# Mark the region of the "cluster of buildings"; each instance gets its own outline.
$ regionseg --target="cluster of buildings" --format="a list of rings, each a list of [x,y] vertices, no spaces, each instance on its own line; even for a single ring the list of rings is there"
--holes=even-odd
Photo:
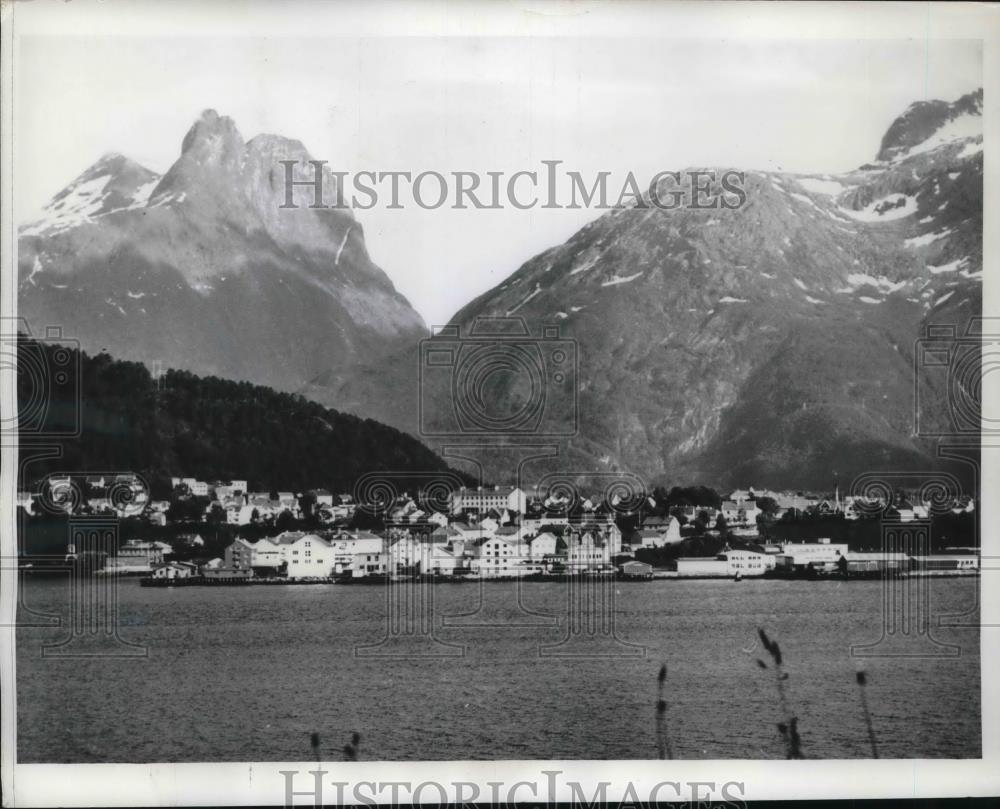
[[[64,475],[55,475],[48,477],[37,491],[17,491],[16,504],[28,514],[60,512],[69,514],[86,513],[122,518],[144,514],[148,515],[163,514],[170,508],[170,501],[152,501],[145,483],[134,473],[110,475],[97,474],[76,476]]]
[[[224,516],[223,522],[232,525],[247,525],[252,523],[272,521],[285,512],[295,519],[300,519],[304,516],[302,504],[304,496],[291,491],[268,492],[264,491],[249,491],[247,480],[238,480],[206,482],[188,478],[172,478],[173,489],[182,496],[187,492],[194,496],[211,498],[204,508],[204,517],[209,520],[217,513]],[[351,496],[347,494],[336,495],[325,489],[319,488],[308,492],[312,499],[314,516],[322,523],[332,523],[349,520],[353,516],[354,508]]]
[[[902,521],[927,518],[930,504],[897,499],[893,504],[838,495],[825,499],[808,494],[745,489],[732,490],[719,505],[679,505],[662,514],[624,512],[633,519],[620,524],[639,526],[623,537],[619,524],[620,505],[596,496],[575,499],[533,498],[516,486],[470,487],[453,490],[447,511],[433,511],[406,494],[379,512],[385,527],[375,532],[347,528],[359,508],[350,495],[315,489],[305,493],[250,491],[247,480],[204,481],[193,478],[171,478],[171,501],[152,501],[139,477],[88,475],[74,480],[67,476],[47,478],[44,497],[72,512],[83,505],[94,512],[133,516],[138,512],[163,525],[173,502],[200,498],[194,507],[209,520],[237,526],[268,523],[284,513],[301,519],[306,509],[321,525],[312,531],[286,531],[255,541],[237,538],[221,556],[201,564],[171,561],[172,549],[168,543],[130,540],[105,565],[106,571],[144,574],[157,578],[254,578],[314,579],[417,575],[456,577],[506,578],[540,574],[619,573],[640,578],[652,574],[652,567],[640,561],[624,561],[639,550],[674,547],[692,534],[687,522],[713,526],[721,516],[731,537],[757,536],[757,520],[764,513],[779,520],[784,513],[841,514],[849,520],[883,513],[891,505]],[[891,560],[886,555],[851,553],[846,545],[822,541],[760,546],[762,550],[728,548],[714,557],[676,558],[677,577],[747,577],[808,571],[868,572],[883,565],[913,568],[913,556]],[[974,502],[967,498],[951,504],[955,513],[974,510]],[[22,495],[20,504],[30,511],[39,495]],[[651,499],[649,511],[662,512]]]
[[[768,576],[798,577],[832,575],[860,576],[875,575],[946,575],[979,572],[979,555],[972,549],[957,549],[961,552],[930,555],[911,555],[900,552],[858,552],[849,550],[846,544],[822,539],[816,542],[789,543],[763,546],[763,551],[727,548],[713,557],[681,557],[676,560],[676,570],[657,574],[664,577],[677,578],[722,578],[737,579]],[[618,567],[625,578],[651,578],[655,575],[652,565],[631,559]]]
[[[152,500],[147,484],[135,474],[98,475],[59,475],[47,477],[37,491],[18,491],[16,504],[28,514],[53,513],[104,515],[121,518],[142,517],[155,525],[166,525],[170,520],[169,511],[175,502],[195,498],[205,500],[201,513],[206,522],[215,520],[232,525],[272,522],[285,512],[295,520],[304,517],[302,506],[303,495],[289,491],[269,492],[249,492],[247,480],[212,481],[208,482],[188,477],[171,477],[172,499]],[[334,494],[326,489],[315,489],[306,493],[313,498],[313,514],[321,523],[330,524],[349,521],[356,511],[350,494]]]
[[[612,519],[581,521],[533,527],[522,523],[502,525],[488,517],[481,522],[457,521],[449,524],[395,525],[377,533],[365,531],[315,532],[289,531],[253,542],[238,538],[225,551],[224,558],[203,568],[203,575],[214,578],[229,577],[280,576],[292,579],[413,575],[466,576],[481,578],[510,578],[542,573],[612,573],[614,560],[622,551],[621,533]]]
[[[878,496],[841,496],[837,486],[833,497],[827,498],[805,493],[778,492],[750,487],[744,490],[738,489],[730,493],[721,505],[720,512],[730,526],[754,526],[759,515],[763,513],[759,506],[762,502],[773,501],[771,516],[780,520],[786,513],[828,515],[842,514],[846,520],[855,520],[881,516],[890,510],[902,522],[929,518],[932,506],[930,501],[902,497],[891,503]],[[975,507],[973,498],[963,495],[950,504],[950,510],[954,513],[971,512]]]
[[[304,515],[303,503],[309,500],[311,513],[324,526],[349,522],[357,510],[351,494],[336,494],[321,488],[299,493],[288,491],[250,491],[247,480],[205,481],[190,477],[171,477],[172,494],[169,500],[152,500],[146,484],[135,474],[101,475],[49,476],[37,492],[18,491],[17,504],[30,514],[48,509],[132,517],[142,515],[155,524],[166,524],[172,503],[191,498],[203,498],[203,515],[206,521],[213,520],[239,526],[273,521],[283,513],[300,520]],[[674,506],[671,514],[690,524],[699,519],[711,526],[722,517],[735,534],[755,534],[758,517],[765,513],[778,520],[786,514],[842,514],[848,521],[881,515],[890,507],[902,522],[929,517],[931,504],[902,498],[890,504],[876,498],[834,495],[828,498],[802,492],[780,492],[750,487],[730,492],[717,508],[714,504]],[[451,494],[450,513],[528,514],[532,506],[556,514],[567,504],[556,500],[540,503],[516,486],[460,488]],[[389,521],[417,525],[430,520],[446,521],[446,516],[421,509],[412,499],[403,498],[388,514]],[[950,509],[956,513],[974,511],[974,501],[967,496],[954,501]],[[572,503],[586,511],[601,508],[599,496]]]

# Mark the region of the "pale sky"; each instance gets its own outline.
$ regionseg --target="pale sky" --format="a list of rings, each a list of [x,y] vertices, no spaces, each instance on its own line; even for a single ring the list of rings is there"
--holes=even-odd
[[[233,118],[245,139],[267,131],[301,140],[315,157],[342,171],[538,171],[544,159],[562,159],[564,168],[592,175],[604,169],[619,179],[632,170],[644,186],[656,171],[705,166],[837,173],[873,159],[886,126],[913,101],[930,98],[953,99],[982,85],[982,51],[975,40],[832,40],[792,41],[646,38],[434,37],[357,37],[341,29],[331,36],[147,37],[24,36],[19,39],[15,84],[15,197],[17,221],[28,221],[51,196],[107,151],[118,151],[163,174],[177,157],[184,133],[202,110],[210,107]],[[592,210],[387,210],[381,207],[358,213],[371,255],[430,325],[441,324],[473,297],[496,284],[538,252],[559,243],[601,212]]]

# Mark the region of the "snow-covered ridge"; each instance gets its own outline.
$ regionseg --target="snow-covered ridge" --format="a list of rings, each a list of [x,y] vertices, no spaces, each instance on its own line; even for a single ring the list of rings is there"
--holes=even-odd
[[[932,135],[924,141],[894,157],[893,163],[911,156],[928,152],[941,146],[969,138],[981,137],[983,133],[982,117],[980,113],[965,113],[946,122]]]
[[[92,222],[102,216],[121,210],[128,210],[145,207],[160,178],[119,155],[111,154],[104,157],[53,198],[43,207],[39,218],[28,223],[20,229],[20,236],[30,236],[44,233],[57,233]],[[149,180],[139,185],[127,196],[130,184],[136,183],[135,171],[143,172],[140,177],[150,176]]]
[[[111,179],[110,173],[100,176],[75,182],[43,207],[43,216],[23,229],[21,235],[34,235],[50,228],[64,230],[88,221],[102,209],[106,198],[105,189]]]

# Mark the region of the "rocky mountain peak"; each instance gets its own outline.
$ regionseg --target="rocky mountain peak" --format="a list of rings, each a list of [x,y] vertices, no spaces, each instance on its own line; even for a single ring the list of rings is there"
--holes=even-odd
[[[223,149],[241,149],[243,145],[243,140],[232,118],[220,115],[213,109],[205,109],[185,135],[181,149],[182,153],[193,151],[218,152]]]
[[[877,159],[884,162],[895,160],[920,150],[926,150],[954,140],[982,136],[982,112],[983,90],[980,88],[950,103],[942,100],[919,101],[911,104],[904,113],[894,120],[883,137]]]
[[[540,254],[453,316],[462,335],[481,317],[523,317],[533,335],[553,324],[577,346],[579,428],[560,460],[563,469],[626,469],[649,479],[729,485],[751,480],[778,487],[827,485],[836,469],[842,480],[867,469],[934,468],[933,448],[914,432],[914,345],[926,323],[953,323],[960,334],[968,320],[981,312],[982,256],[982,176],[981,93],[972,93],[954,102],[920,102],[898,117],[883,140],[882,162],[838,175],[745,172],[746,203],[735,209],[656,208],[647,201],[609,211],[560,244]],[[442,388],[440,402],[445,408],[451,392]]]
[[[159,176],[135,161],[117,152],[108,152],[73,180],[43,206],[41,217],[22,228],[21,235],[29,235],[47,230],[61,231],[71,228],[112,212],[144,204],[159,180]]]
[[[48,203],[45,219],[19,231],[19,306],[30,322],[62,324],[89,351],[107,350],[116,356],[265,384],[284,390],[297,390],[321,372],[340,378],[342,369],[359,361],[372,361],[420,339],[427,331],[421,318],[368,255],[362,229],[349,210],[309,210],[310,198],[298,209],[284,209],[284,159],[307,161],[310,156],[300,141],[275,135],[259,136],[246,143],[232,119],[206,109],[183,137],[180,155],[162,178],[120,155],[107,154]]]

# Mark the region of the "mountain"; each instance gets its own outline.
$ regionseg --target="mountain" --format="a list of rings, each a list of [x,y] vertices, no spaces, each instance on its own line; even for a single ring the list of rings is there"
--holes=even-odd
[[[577,345],[579,430],[564,446],[563,470],[629,470],[655,481],[831,489],[835,474],[843,484],[862,471],[938,468],[933,445],[914,430],[914,349],[927,324],[954,324],[961,335],[970,319],[981,314],[982,254],[982,90],[953,102],[924,102],[911,106],[887,130],[875,162],[839,175],[746,171],[746,203],[736,209],[679,207],[668,211],[652,205],[649,193],[585,226],[563,244],[534,257],[496,287],[465,306],[451,321],[467,336],[479,317],[522,317],[535,336],[548,324]],[[495,374],[485,388],[492,402],[524,402],[524,384],[517,374]],[[941,411],[945,390],[939,384],[920,406]],[[447,413],[453,391],[444,386],[434,395],[441,412]],[[717,183],[713,194],[734,204]]]
[[[446,471],[445,462],[417,440],[383,424],[332,410],[293,394],[281,393],[265,387],[171,370],[156,379],[144,364],[117,360],[105,353],[91,355],[42,341],[22,338],[17,345],[21,365],[28,367],[72,368],[73,385],[50,391],[48,408],[27,408],[21,415],[43,433],[68,435],[60,441],[60,455],[44,454],[37,460],[26,454],[25,471],[32,481],[57,472],[134,472],[142,475],[162,498],[172,476],[204,479],[247,479],[255,490],[290,490],[299,492],[318,487],[350,493],[365,473],[392,471],[391,482],[401,487],[426,483],[426,474]],[[31,373],[19,375],[19,402],[38,401]]]
[[[982,262],[982,90],[955,100],[914,103],[888,128],[873,162],[839,175],[746,171],[742,185],[747,201],[736,209],[678,207],[667,211],[650,204],[650,193],[589,223],[563,244],[545,251],[457,313],[451,324],[467,337],[482,317],[521,317],[536,338],[548,325],[573,342],[580,367],[548,391],[556,375],[530,351],[520,359],[544,364],[537,379],[498,365],[473,392],[500,416],[513,414],[542,391],[576,434],[562,441],[558,468],[568,472],[630,471],[654,482],[825,488],[865,470],[938,468],[934,445],[914,429],[914,394],[919,390],[921,408],[940,417],[946,409],[947,385],[914,378],[914,346],[929,324],[953,324],[960,335],[981,310]],[[36,331],[55,323],[93,352],[105,348],[120,357],[266,384],[421,435],[428,413],[435,429],[452,420],[460,363],[421,377],[426,326],[367,255],[361,226],[347,210],[310,210],[312,189],[296,188],[297,210],[286,210],[279,160],[310,159],[301,143],[266,134],[244,142],[232,121],[208,110],[186,134],[178,161],[161,178],[117,154],[104,157],[46,205],[43,218],[21,229],[19,243],[20,310]],[[511,469],[486,466],[487,476],[500,482]],[[716,185],[713,198],[733,199]]]
[[[293,392],[321,373],[335,381],[357,363],[373,364],[426,336],[426,324],[367,254],[362,226],[348,209],[311,209],[313,189],[295,188],[296,209],[285,208],[284,167],[277,161],[311,159],[301,142],[273,135],[260,135],[245,142],[232,120],[207,109],[184,136],[179,158],[162,177],[118,154],[105,155],[45,205],[41,218],[19,230],[19,311],[37,335],[48,325],[59,325],[86,350],[201,373],[264,384]],[[324,198],[335,200],[336,179],[326,172]]]

